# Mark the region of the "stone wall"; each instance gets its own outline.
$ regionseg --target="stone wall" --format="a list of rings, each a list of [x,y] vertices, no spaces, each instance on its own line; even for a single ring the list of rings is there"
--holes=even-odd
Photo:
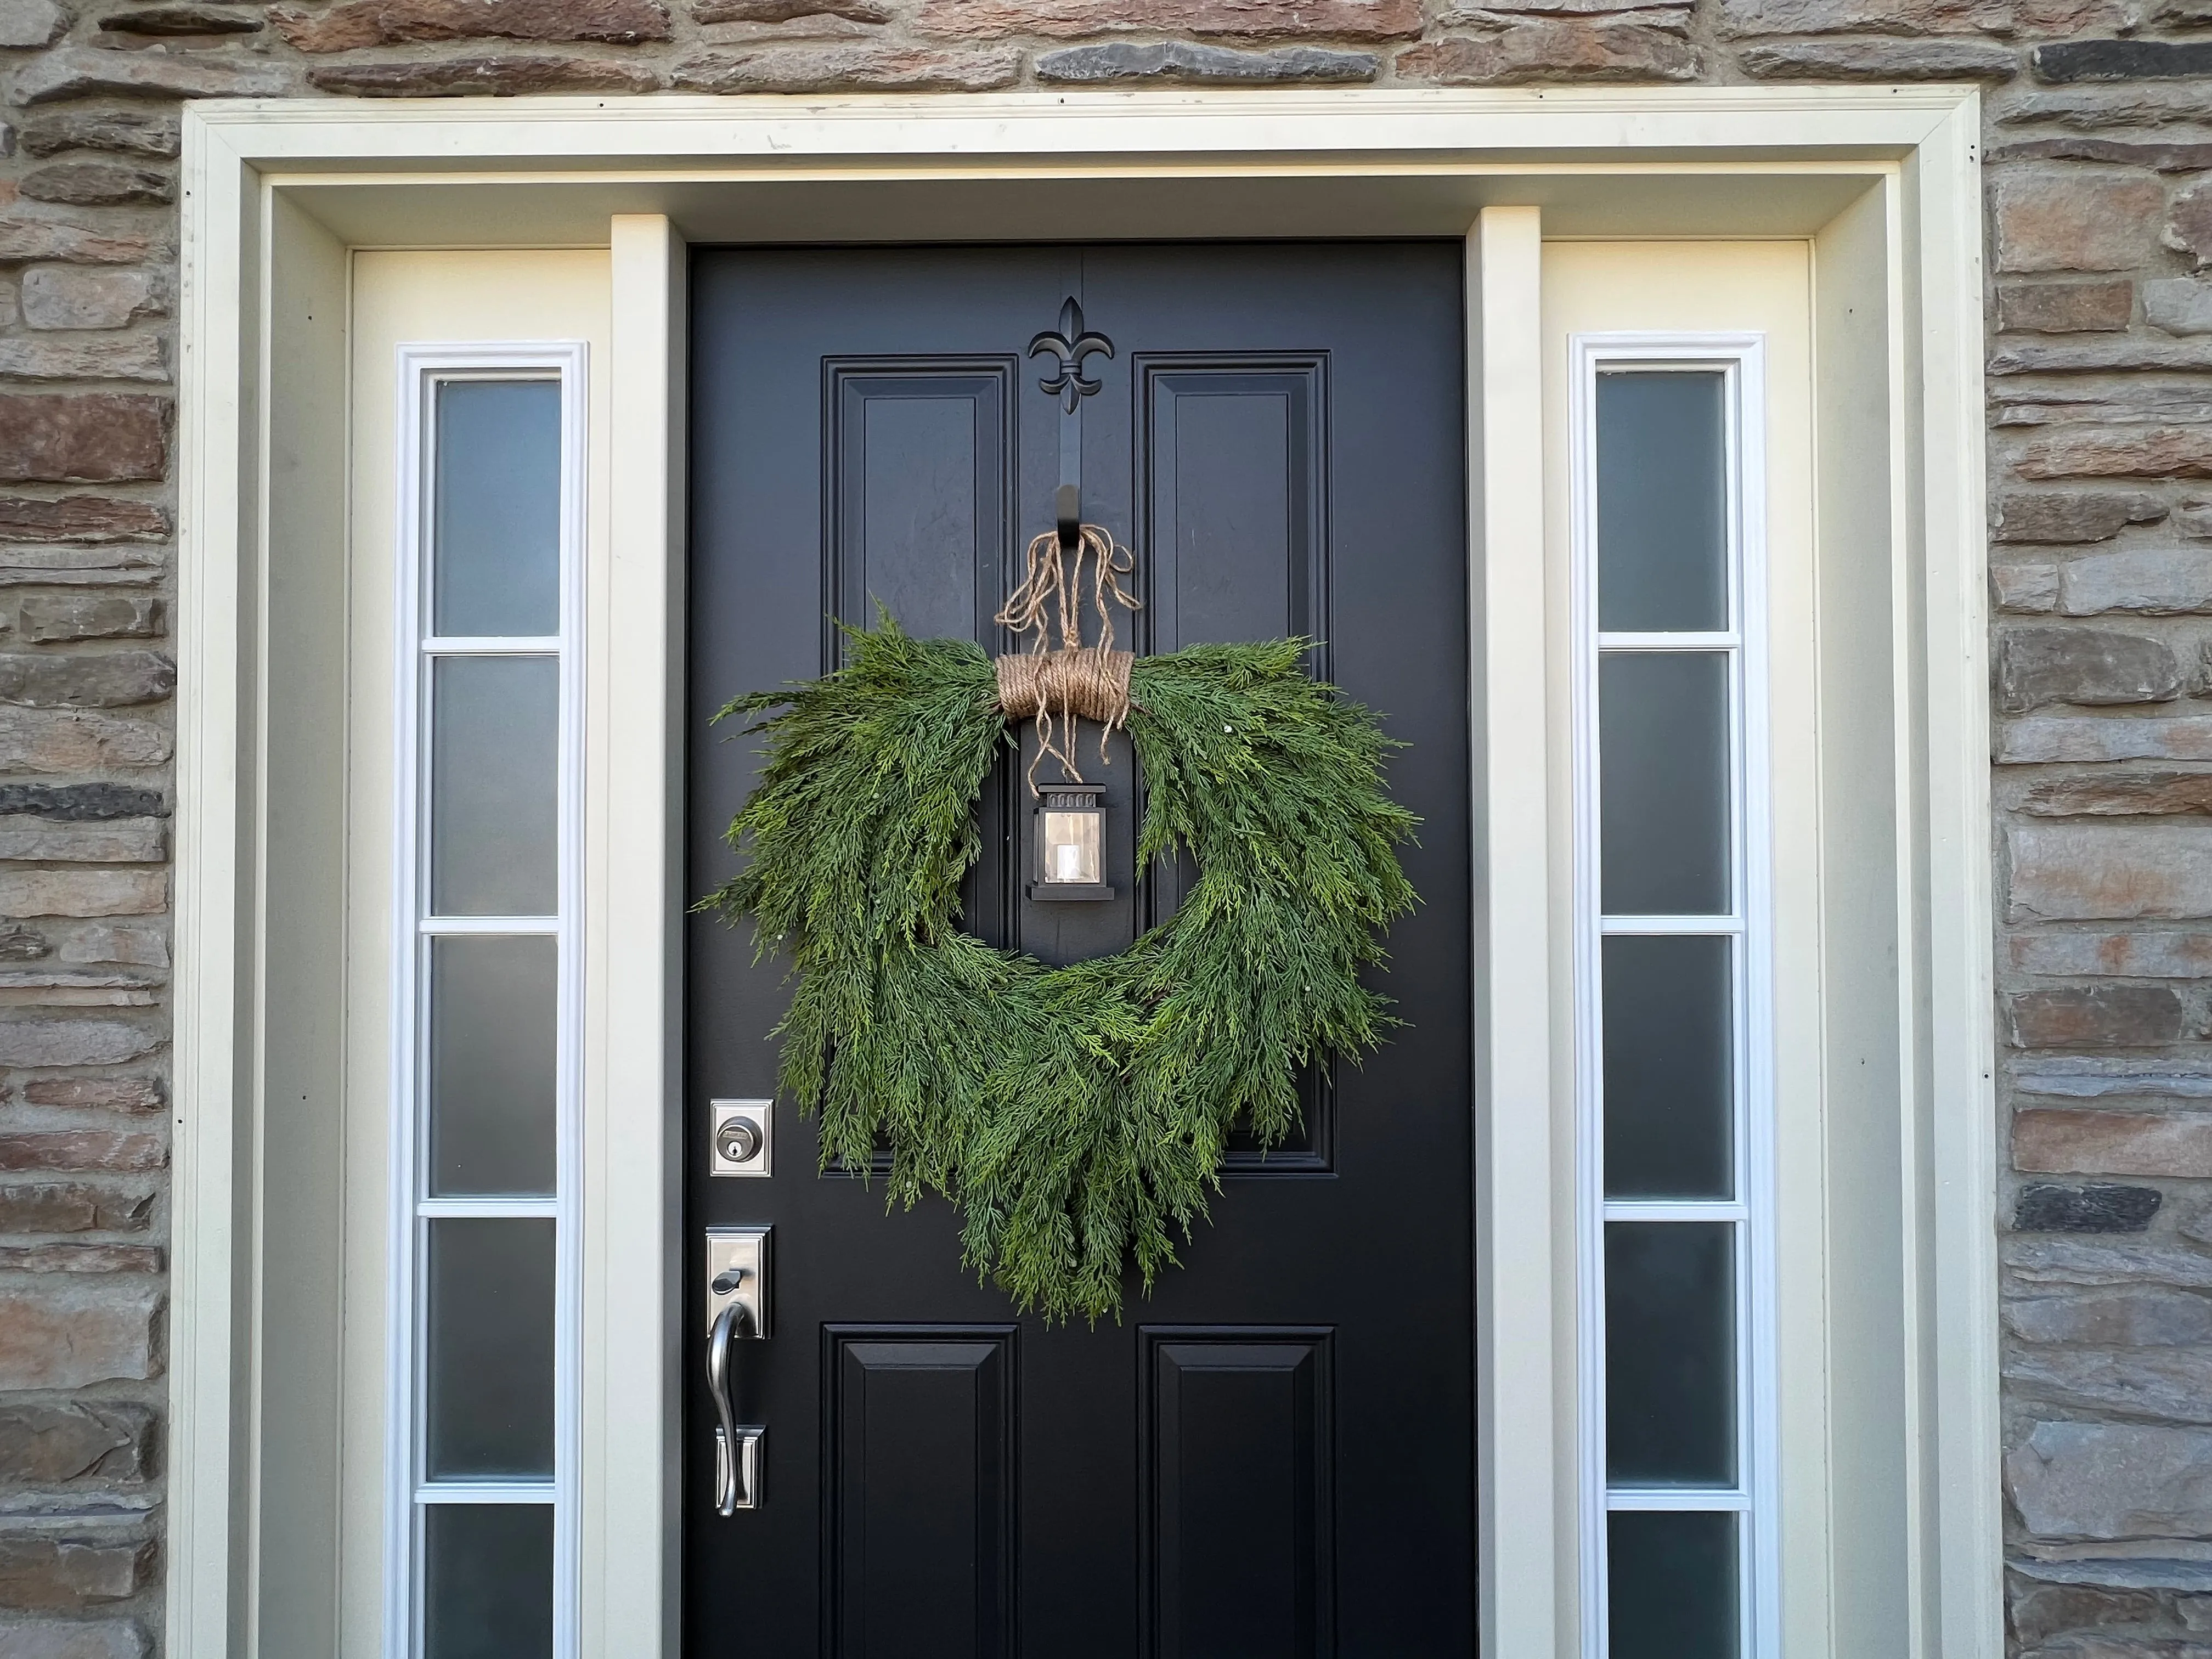
[[[334,0],[269,6],[199,0],[0,0],[0,1659],[136,1659],[160,1632],[169,693],[177,99],[195,96],[984,89],[1035,85],[1978,80],[1988,88],[1991,471],[2001,999],[2010,1608],[2015,1650],[2055,1659],[2204,1659],[2212,1654],[2212,0]]]

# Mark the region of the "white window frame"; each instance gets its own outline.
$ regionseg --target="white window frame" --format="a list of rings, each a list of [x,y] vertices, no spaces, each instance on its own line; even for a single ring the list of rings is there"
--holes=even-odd
[[[398,386],[394,822],[390,1247],[387,1294],[386,1632],[391,1659],[414,1659],[423,1652],[424,1510],[432,1504],[549,1504],[554,1510],[552,1656],[571,1659],[578,1646],[581,1354],[584,959],[584,738],[587,346],[583,341],[403,343],[395,354]],[[428,1221],[441,1218],[542,1218],[554,1221],[554,1476],[549,1480],[428,1481],[424,1468],[427,1290],[420,1276]],[[550,936],[556,941],[556,1030],[554,1195],[546,1198],[428,1196],[421,1125],[428,1054],[428,951],[437,937]],[[429,683],[441,658],[555,655],[558,660],[556,915],[539,917],[434,917],[429,899]],[[552,380],[560,386],[558,633],[545,636],[441,637],[431,629],[427,576],[433,545],[436,388],[459,380]]]
[[[1608,1516],[1616,1511],[1724,1510],[1738,1514],[1739,1641],[1743,1659],[1778,1659],[1781,1652],[1773,983],[1767,592],[1765,339],[1759,334],[1615,331],[1571,337],[1569,404],[1578,1430],[1583,1650],[1587,1659],[1609,1654]],[[1605,1224],[1614,1221],[1722,1221],[1734,1227],[1736,1484],[1733,1491],[1613,1489],[1607,1478],[1607,1315],[1604,1261]],[[1729,654],[1730,910],[1721,916],[1605,916],[1601,900],[1598,670],[1607,650],[1725,652]],[[1602,940],[1611,935],[1731,936],[1732,1139],[1736,1197],[1730,1200],[1611,1200],[1604,1194]],[[1595,397],[1598,376],[1612,371],[1723,373],[1728,627],[1717,632],[1609,633],[1598,626]]]

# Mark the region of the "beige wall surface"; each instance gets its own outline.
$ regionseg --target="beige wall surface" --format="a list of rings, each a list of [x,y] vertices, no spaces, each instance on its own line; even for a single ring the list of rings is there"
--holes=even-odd
[[[2002,1176],[1994,1211],[2004,1263],[2010,1638],[2020,1652],[2167,1653],[2201,1641],[2212,1583],[2212,46],[2202,0],[1705,0],[1621,10],[1534,0],[1474,10],[1430,0],[320,0],[304,5],[8,0],[0,8],[0,1652],[129,1659],[158,1639],[162,1595],[170,1007],[168,958],[179,100],[204,96],[937,90],[1157,85],[1434,85],[1970,80],[1984,84],[1990,547],[1997,725],[1988,853],[1997,872]]]

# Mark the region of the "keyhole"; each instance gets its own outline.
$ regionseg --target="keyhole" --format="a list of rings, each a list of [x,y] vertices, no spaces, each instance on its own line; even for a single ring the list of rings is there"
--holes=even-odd
[[[757,1155],[763,1145],[759,1126],[750,1117],[736,1116],[725,1121],[718,1131],[717,1151],[726,1162],[739,1163],[749,1161]]]

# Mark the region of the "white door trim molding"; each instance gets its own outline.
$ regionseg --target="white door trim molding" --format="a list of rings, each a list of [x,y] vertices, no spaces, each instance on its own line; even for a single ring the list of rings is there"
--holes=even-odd
[[[290,1140],[270,1132],[316,1109],[343,1114],[342,1076],[303,1011],[314,940],[302,907],[343,860],[324,845],[342,820],[303,721],[328,716],[294,607],[320,605],[345,558],[343,383],[349,249],[376,246],[611,248],[615,303],[611,592],[587,655],[611,668],[586,719],[654,740],[610,747],[587,831],[587,915],[606,921],[587,991],[582,1651],[675,1659],[678,1499],[673,1425],[691,1346],[674,1318],[678,1150],[668,1130],[680,1077],[682,391],[684,240],[940,240],[996,235],[1468,235],[1477,734],[1480,1381],[1485,1650],[1564,1656],[1576,1649],[1571,1205],[1561,1206],[1559,1136],[1571,1134],[1571,1015],[1536,968],[1571,945],[1547,860],[1564,762],[1546,736],[1546,585],[1535,313],[1542,235],[1784,236],[1810,240],[1820,267],[1821,361],[1867,376],[1854,443],[1872,445],[1880,489],[1822,487],[1832,558],[1887,572],[1871,639],[1887,653],[1893,787],[1875,837],[1893,865],[1895,1276],[1878,1288],[1903,1309],[1896,1403],[1904,1500],[1878,1553],[1896,1561],[1911,1651],[1994,1659],[2001,1647],[1978,106],[1972,90],[1943,87],[316,101],[188,106],[180,400],[175,1212],[170,1506],[170,1650],[210,1659],[283,1650],[280,1497],[315,1477],[270,1425],[301,1418],[302,1358],[328,1334],[273,1289],[303,1253],[285,1230]]]

